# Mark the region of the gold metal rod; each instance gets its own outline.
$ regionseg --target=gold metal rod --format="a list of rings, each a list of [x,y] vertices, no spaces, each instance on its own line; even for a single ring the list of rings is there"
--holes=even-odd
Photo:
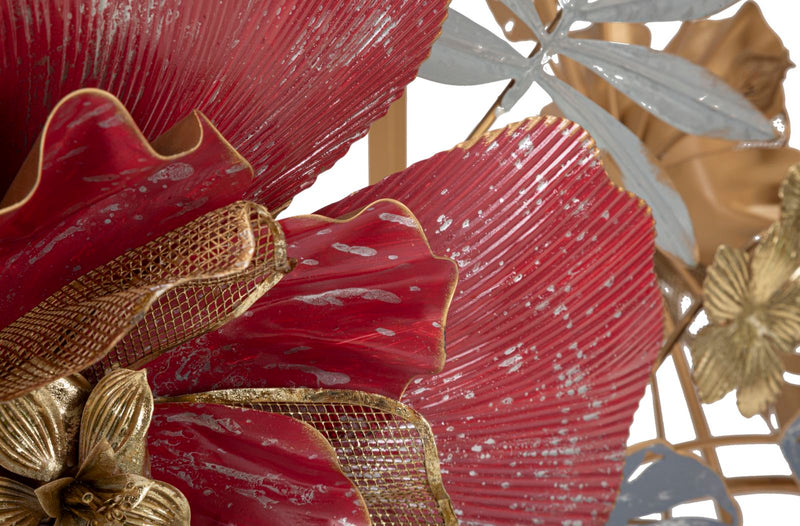
[[[703,449],[711,447],[715,448],[723,446],[742,445],[750,445],[765,444],[774,445],[778,439],[778,435],[772,434],[766,435],[732,435],[728,436],[712,437],[705,439],[698,439],[673,445],[674,449],[679,451],[686,450]]]
[[[393,103],[384,117],[373,123],[370,129],[368,138],[369,162],[369,184],[374,184],[394,173],[404,170],[407,166],[407,100],[405,92],[401,98]]]
[[[726,479],[726,483],[728,490],[731,495],[740,495],[760,493],[780,493],[785,494],[800,495],[800,488],[797,483],[792,477],[784,476],[753,476],[751,477],[739,477]]]

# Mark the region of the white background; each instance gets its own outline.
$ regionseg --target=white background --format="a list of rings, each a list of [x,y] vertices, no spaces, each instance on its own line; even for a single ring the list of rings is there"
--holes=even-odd
[[[464,140],[499,94],[507,82],[467,87],[448,86],[417,79],[408,87],[408,164],[425,159]],[[343,197],[367,184],[367,138],[354,144],[348,154],[332,169],[320,177],[315,185],[299,195],[282,217],[312,212],[327,204]],[[790,471],[777,446],[734,446],[718,449],[724,473],[728,476],[761,475],[789,475]],[[781,495],[756,495],[737,498],[744,516],[744,526],[780,526],[800,523],[800,497]],[[667,440],[678,443],[695,438],[674,368],[668,362],[659,372],[659,384],[665,412]],[[800,6],[796,0],[757,0],[766,18],[796,60],[800,60],[800,29],[798,25]],[[705,408],[713,435],[768,433],[767,426],[758,418],[745,419],[736,411],[735,396],[732,392],[723,400]],[[501,117],[494,127],[500,127],[536,114],[550,100],[544,92],[534,87],[511,112]],[[651,397],[648,391],[635,418],[629,443],[633,444],[655,437]],[[451,6],[497,34],[503,36],[483,0],[452,0]],[[785,85],[789,118],[800,122],[800,70],[790,70]],[[654,47],[663,48],[677,29],[678,23],[651,24]],[[683,506],[676,514],[715,517],[710,502]],[[713,18],[722,18],[732,15],[739,8],[738,4]],[[790,146],[800,148],[800,132],[790,139]],[[531,48],[530,42],[514,46],[527,55]]]

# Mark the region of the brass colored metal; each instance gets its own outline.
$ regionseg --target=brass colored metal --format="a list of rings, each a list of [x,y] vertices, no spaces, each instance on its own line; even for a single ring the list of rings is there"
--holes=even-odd
[[[63,379],[0,405],[5,424],[0,427],[0,467],[44,483],[34,489],[14,480],[0,477],[0,522],[34,526],[49,517],[64,525],[78,524],[184,526],[190,523],[189,503],[179,491],[168,484],[148,479],[144,474],[146,463],[146,436],[153,410],[153,400],[144,372],[120,369],[103,378],[87,398],[88,383],[79,377]],[[82,412],[81,430],[73,429],[76,415]],[[40,475],[33,477],[30,467],[41,466]],[[27,468],[20,474],[19,465]],[[80,448],[75,446],[79,434]]]
[[[366,502],[373,525],[402,524],[433,524],[456,525],[457,521],[449,498],[443,486],[436,446],[431,428],[422,416],[400,402],[378,395],[358,391],[275,388],[269,389],[238,389],[217,391],[156,400],[156,403],[212,403],[250,408],[291,416],[316,428],[331,444],[338,455],[343,471],[357,487]]]
[[[369,157],[369,184],[374,184],[394,173],[404,170],[407,166],[407,98],[405,92],[401,97],[390,106],[386,115],[372,124],[369,131],[368,141]]]
[[[242,313],[291,269],[282,232],[279,225],[263,207],[254,203],[240,202],[214,211],[143,246],[130,251],[70,283],[0,332],[0,401],[12,399],[63,376],[81,371],[101,360],[101,364],[85,371],[90,380],[96,382],[109,370],[120,366],[137,368],[165,350],[220,326],[230,319]]]

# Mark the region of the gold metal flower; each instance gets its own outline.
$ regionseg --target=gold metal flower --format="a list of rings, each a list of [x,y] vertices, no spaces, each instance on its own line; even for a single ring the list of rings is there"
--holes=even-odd
[[[771,227],[750,253],[723,245],[718,248],[704,284],[705,308],[710,324],[702,329],[691,347],[694,364],[694,378],[703,401],[709,403],[716,401],[735,388],[740,412],[747,417],[765,413],[781,391],[783,383],[783,367],[780,353],[791,353],[800,341],[800,276],[798,256],[800,247],[800,220],[800,170],[795,166],[780,191],[783,202],[781,220]]]
[[[146,436],[153,410],[153,398],[144,372],[119,369],[108,374],[94,389],[79,375],[64,378],[23,396],[0,404],[0,466],[10,472],[10,477],[0,477],[0,524],[35,526],[46,520],[55,519],[56,526],[169,526],[188,525],[190,520],[189,504],[181,492],[171,485],[148,479]]]

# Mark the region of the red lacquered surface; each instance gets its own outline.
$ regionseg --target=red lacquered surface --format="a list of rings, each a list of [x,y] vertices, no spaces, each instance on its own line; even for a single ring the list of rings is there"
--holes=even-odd
[[[139,0],[40,0],[33,2],[2,0],[0,4],[0,71],[3,81],[0,86],[0,156],[5,160],[0,182],[1,195],[28,152],[53,106],[70,91],[83,87],[99,87],[117,95],[151,140],[193,110],[201,110],[244,157],[254,166],[257,178],[249,193],[272,210],[290,199],[345,152],[351,143],[365,134],[371,122],[386,112],[389,103],[398,97],[428,53],[446,15],[447,0],[265,0],[169,0],[146,2]]]
[[[28,197],[5,203],[6,207],[0,216],[0,317],[1,329],[67,283],[128,250],[141,245],[192,220],[205,213],[235,201],[250,184],[252,173],[246,161],[234,152],[202,116],[191,114],[181,135],[191,140],[183,151],[164,156],[153,150],[120,103],[108,94],[94,89],[75,93],[64,99],[53,112],[42,135],[41,148],[31,159],[40,166],[39,180]]]
[[[147,366],[152,387],[157,394],[179,394],[226,388],[253,387],[313,387],[363,390],[399,398],[407,383],[416,376],[438,372],[444,363],[444,321],[458,273],[452,261],[432,256],[421,228],[407,208],[393,201],[378,201],[347,221],[335,221],[319,216],[301,216],[282,221],[290,257],[296,258],[299,264],[249,310],[214,333],[206,334],[155,360]]]
[[[661,340],[661,305],[653,267],[653,222],[642,202],[610,184],[583,129],[558,119],[528,121],[469,147],[442,153],[322,211],[331,217],[385,196],[401,200],[412,209],[424,227],[434,251],[455,258],[460,268],[459,283],[447,322],[447,361],[442,374],[413,383],[403,398],[431,422],[439,448],[445,485],[463,523],[575,525],[603,525],[616,497],[629,427]]]
[[[258,411],[214,405],[184,404],[157,404],[148,436],[148,444],[153,478],[172,484],[186,496],[191,506],[192,524],[198,526],[223,524],[232,526],[310,524],[367,525],[369,521],[362,498],[350,481],[341,472],[334,450],[316,430],[305,424],[286,416]]]

